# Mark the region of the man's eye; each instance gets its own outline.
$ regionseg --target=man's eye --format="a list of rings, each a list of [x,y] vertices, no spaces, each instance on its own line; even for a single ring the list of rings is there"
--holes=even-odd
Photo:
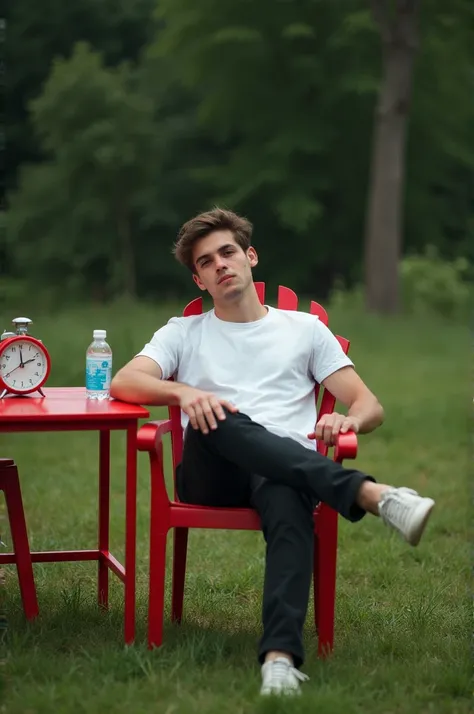
[[[223,253],[226,255],[232,255],[234,251],[230,249],[231,250],[227,250]]]
[[[201,267],[204,267],[210,262],[207,260],[201,262]]]

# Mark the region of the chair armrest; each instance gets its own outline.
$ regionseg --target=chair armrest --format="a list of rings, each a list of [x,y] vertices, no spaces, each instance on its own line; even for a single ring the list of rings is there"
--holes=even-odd
[[[172,423],[170,419],[166,420],[152,421],[146,423],[138,430],[137,437],[137,447],[139,451],[155,451],[163,435],[171,432]]]
[[[145,424],[138,430],[137,437],[137,446],[138,450],[148,452],[150,463],[151,491],[151,508],[155,518],[155,523],[152,523],[152,528],[156,528],[159,522],[160,527],[167,528],[166,524],[169,518],[169,498],[167,493],[166,484],[164,473],[163,454],[163,435],[172,431],[172,423],[169,418],[168,420],[152,421]]]
[[[156,450],[158,444],[164,434],[171,432],[172,421],[168,420],[152,421],[146,423],[138,430],[137,437],[137,447],[139,451],[152,451]],[[352,431],[337,436],[334,454],[334,461],[341,461],[344,459],[355,459],[357,455],[358,445],[357,435]]]
[[[356,459],[358,448],[358,441],[356,433],[353,431],[348,431],[347,433],[338,435],[336,439],[336,443],[334,451],[334,461],[340,462],[344,459]]]

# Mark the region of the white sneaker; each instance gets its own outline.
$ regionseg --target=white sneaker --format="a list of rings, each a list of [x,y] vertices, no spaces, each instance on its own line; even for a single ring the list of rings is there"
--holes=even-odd
[[[263,664],[261,669],[262,675],[262,684],[260,694],[265,695],[297,695],[301,694],[299,681],[306,681],[310,678],[291,665],[291,662],[285,657],[279,657],[272,661],[269,661]]]
[[[421,497],[417,492],[408,488],[402,487],[400,488],[390,488],[383,492],[381,500],[378,505],[379,514],[384,522],[399,532],[413,547],[418,544],[435,503],[433,499]]]

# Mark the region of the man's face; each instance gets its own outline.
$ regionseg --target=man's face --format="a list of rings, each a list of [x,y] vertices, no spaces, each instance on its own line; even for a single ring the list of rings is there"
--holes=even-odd
[[[258,262],[256,251],[251,247],[245,252],[236,242],[231,231],[225,230],[218,230],[196,242],[193,251],[193,260],[196,272],[193,279],[201,290],[207,290],[213,299],[218,302],[236,299],[253,283],[251,270]]]

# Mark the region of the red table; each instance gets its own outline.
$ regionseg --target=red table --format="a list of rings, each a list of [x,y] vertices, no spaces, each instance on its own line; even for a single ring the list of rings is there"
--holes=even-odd
[[[130,644],[134,641],[135,627],[136,525],[137,458],[137,437],[138,419],[149,419],[149,412],[143,407],[113,400],[100,401],[86,400],[85,388],[44,388],[45,398],[32,395],[21,397],[7,397],[0,401],[0,434],[10,432],[48,432],[93,430],[99,432],[99,502],[98,525],[98,548],[93,550],[55,551],[32,552],[32,562],[85,561],[98,560],[98,600],[102,607],[108,607],[108,576],[110,568],[123,582],[125,590],[125,610],[124,617],[125,643]],[[127,435],[126,462],[125,567],[109,552],[110,453],[110,430],[125,430]],[[15,562],[13,553],[0,554],[0,565]]]

